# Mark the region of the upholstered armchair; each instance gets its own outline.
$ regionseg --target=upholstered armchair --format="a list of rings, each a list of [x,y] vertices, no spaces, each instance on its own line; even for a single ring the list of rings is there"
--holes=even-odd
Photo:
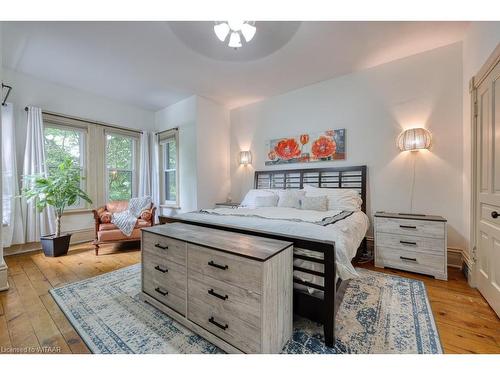
[[[122,242],[129,241],[137,241],[141,239],[141,228],[153,226],[156,208],[152,203],[150,208],[142,211],[138,219],[135,227],[130,237],[127,236],[118,229],[118,227],[111,222],[112,213],[124,211],[128,208],[128,201],[113,201],[93,211],[95,222],[95,239],[93,242],[95,249],[95,254],[98,255],[99,248],[101,244]]]

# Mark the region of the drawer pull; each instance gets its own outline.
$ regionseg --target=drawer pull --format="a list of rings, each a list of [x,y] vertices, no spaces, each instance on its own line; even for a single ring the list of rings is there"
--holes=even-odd
[[[214,317],[211,317],[209,320],[209,322],[222,329],[225,330],[228,328],[228,324],[223,324],[219,323],[216,321],[215,321]]]
[[[164,250],[168,249],[168,246],[163,246],[158,243],[154,245],[156,247]]]
[[[162,268],[162,267],[158,265],[154,267],[156,268],[155,269],[163,273],[167,273],[168,271],[168,269],[166,268]]]
[[[416,226],[404,225],[400,225],[400,228],[409,229],[414,229],[418,228]]]
[[[400,243],[405,245],[409,245],[416,246],[417,244],[416,242],[406,241],[402,241],[401,239]]]
[[[226,295],[224,296],[215,292],[214,289],[210,289],[209,291],[208,289],[208,294],[209,294],[223,300],[227,300],[228,299],[228,295]]]
[[[400,256],[400,259],[403,260],[408,261],[417,262],[417,259],[415,258],[410,258],[402,256]]]
[[[224,265],[224,266],[218,264],[212,261],[209,261],[208,264],[209,265],[213,267],[218,268],[223,270],[227,270],[229,268],[228,265]]]
[[[158,293],[164,296],[168,295],[168,291],[163,291],[160,287],[156,287],[155,290]]]
[[[491,217],[495,219],[499,217],[499,213],[496,211],[492,211],[491,213]]]

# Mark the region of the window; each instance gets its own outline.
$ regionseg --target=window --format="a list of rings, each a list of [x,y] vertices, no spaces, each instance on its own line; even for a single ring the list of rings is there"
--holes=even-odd
[[[160,171],[161,199],[164,203],[165,206],[178,207],[179,203],[179,195],[178,152],[178,134],[176,130],[171,130],[159,134],[160,144]]]
[[[137,140],[133,137],[114,133],[106,133],[106,161],[107,195],[108,201],[129,200],[133,195],[135,191],[135,166],[136,144]]]
[[[46,161],[49,175],[67,158],[72,159],[74,168],[79,170],[81,175],[85,176],[85,130],[83,129],[50,124],[45,124],[44,131],[44,141]],[[85,203],[80,198],[76,203],[68,208],[83,208]],[[81,180],[82,190],[85,190],[85,180]]]
[[[177,171],[176,173],[177,157],[176,144],[175,139],[171,139],[165,143],[163,148],[164,150],[164,186],[165,202],[177,202]]]

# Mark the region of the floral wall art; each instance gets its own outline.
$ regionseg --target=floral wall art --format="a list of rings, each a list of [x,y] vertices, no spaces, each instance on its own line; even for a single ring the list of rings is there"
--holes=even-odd
[[[336,129],[318,133],[306,133],[292,137],[276,139],[269,141],[268,146],[268,152],[265,165],[270,165],[294,163],[302,163],[337,160],[345,160],[345,129]]]

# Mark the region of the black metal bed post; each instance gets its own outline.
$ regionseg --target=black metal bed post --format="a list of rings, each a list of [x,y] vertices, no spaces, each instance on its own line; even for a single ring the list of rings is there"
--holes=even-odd
[[[324,271],[325,275],[324,280],[324,299],[323,299],[325,311],[324,320],[323,324],[324,328],[325,344],[330,347],[333,347],[335,343],[335,315],[336,287],[336,273],[335,250],[335,245],[334,242],[328,250],[324,252]]]

